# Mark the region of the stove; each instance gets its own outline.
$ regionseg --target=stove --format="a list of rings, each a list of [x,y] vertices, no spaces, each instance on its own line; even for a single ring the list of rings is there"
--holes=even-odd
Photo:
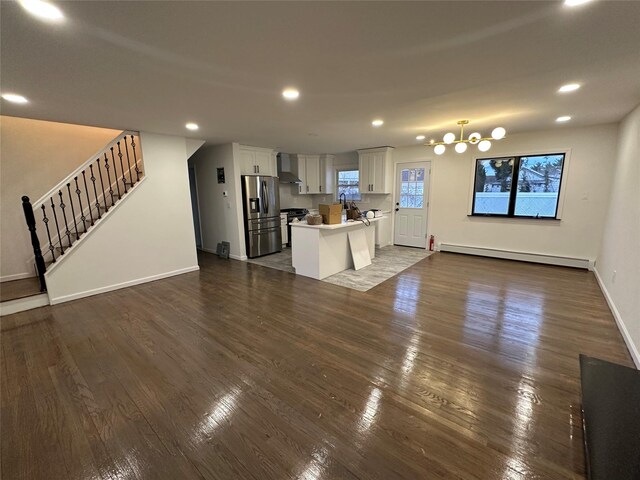
[[[287,208],[283,209],[280,209],[280,213],[286,213],[287,217],[287,228],[288,238],[287,247],[291,247],[291,226],[290,224],[293,219],[296,218],[301,221],[305,219],[306,215],[310,212],[305,208]]]

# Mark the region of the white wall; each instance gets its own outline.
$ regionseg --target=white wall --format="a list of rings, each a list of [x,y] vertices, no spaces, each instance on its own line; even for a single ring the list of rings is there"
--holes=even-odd
[[[140,143],[144,165],[145,178],[109,212],[105,218],[66,253],[59,263],[46,273],[48,291],[52,304],[70,300],[198,269],[191,208],[187,163],[187,148],[185,138],[141,132]]]
[[[432,160],[430,217],[428,224],[428,235],[435,235],[436,243],[446,243],[586,259],[594,261],[598,254],[607,209],[616,151],[617,125],[606,125],[576,129],[561,127],[546,131],[509,135],[503,140],[494,143],[491,150],[483,155],[473,146],[464,155],[449,151],[441,156],[435,155],[430,147],[418,146],[395,148],[393,156],[395,163]],[[564,199],[562,220],[505,219],[468,216],[473,186],[474,158],[520,154],[561,152],[570,149],[569,167],[562,184]]]
[[[617,154],[612,185],[611,198],[606,219],[600,252],[597,259],[596,272],[598,279],[621,330],[636,364],[640,369],[640,105],[620,123]]]
[[[33,203],[79,166],[108,144],[121,131],[115,130],[4,116],[0,116],[0,169],[2,174],[0,182],[0,228],[1,248],[0,276],[3,281],[33,276],[33,252],[22,209],[21,196],[28,195]],[[38,231],[43,248],[46,240],[46,232]]]
[[[224,241],[230,242],[230,254],[233,258],[240,259],[246,258],[242,220],[242,210],[240,180],[240,176],[234,164],[234,149],[236,144],[223,144],[225,145],[211,146],[202,148],[191,157],[190,162],[195,166],[198,191],[198,201],[200,212],[202,239],[202,248],[206,251],[215,252],[218,243]],[[217,168],[225,168],[225,184],[219,184],[217,180]],[[223,197],[223,192],[227,192],[227,197]]]

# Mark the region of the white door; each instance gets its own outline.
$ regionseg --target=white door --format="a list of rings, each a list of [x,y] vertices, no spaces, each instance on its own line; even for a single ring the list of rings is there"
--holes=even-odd
[[[418,162],[414,163],[397,163],[396,180],[396,189],[394,229],[394,244],[398,245],[425,248],[427,244],[426,236],[427,232],[428,194],[430,167],[430,162]]]

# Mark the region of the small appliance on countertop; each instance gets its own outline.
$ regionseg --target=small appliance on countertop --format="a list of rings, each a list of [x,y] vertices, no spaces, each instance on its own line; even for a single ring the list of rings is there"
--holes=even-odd
[[[364,213],[369,218],[379,218],[383,216],[383,214],[382,210],[376,209],[371,209]],[[371,212],[373,213],[373,217],[369,217],[368,213]]]

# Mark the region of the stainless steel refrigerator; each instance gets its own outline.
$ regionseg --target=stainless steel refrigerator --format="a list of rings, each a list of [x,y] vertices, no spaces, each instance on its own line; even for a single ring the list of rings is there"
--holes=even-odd
[[[279,190],[279,181],[277,177],[254,175],[243,175],[241,179],[243,198],[244,221],[246,250],[249,258],[253,258],[281,251],[282,247]]]

